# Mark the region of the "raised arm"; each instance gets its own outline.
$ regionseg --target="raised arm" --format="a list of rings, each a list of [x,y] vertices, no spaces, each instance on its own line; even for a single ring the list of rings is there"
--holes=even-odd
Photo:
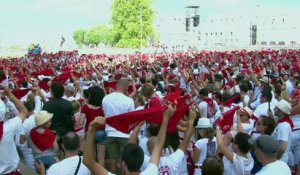
[[[128,141],[128,143],[137,144],[138,142],[138,134],[142,125],[144,124],[144,120],[143,122],[140,122],[133,130]]]
[[[96,117],[90,124],[88,129],[87,136],[85,144],[85,148],[86,148],[83,155],[83,162],[86,166],[92,173],[92,174],[103,175],[107,175],[108,173],[108,172],[103,166],[96,162],[94,158],[95,154],[95,145],[94,147],[95,140],[95,136],[96,130],[99,126],[103,126],[105,123],[105,118],[103,117]]]
[[[13,95],[11,91],[10,91],[8,87],[4,87],[3,94],[4,95],[8,97],[9,97],[9,98],[13,104],[14,104],[18,111],[18,116],[21,118],[22,122],[24,121],[26,117],[28,112],[26,108],[22,102]]]
[[[179,148],[180,149],[184,152],[188,151],[187,150],[187,148],[194,133],[194,129],[193,125],[196,118],[196,113],[192,110],[190,110],[189,113],[189,117],[187,131],[185,133],[183,141],[180,143]]]
[[[151,156],[150,163],[152,163],[156,165],[160,164],[159,163],[161,151],[164,145],[165,141],[167,128],[168,122],[171,116],[173,115],[174,111],[172,107],[170,105],[169,108],[164,112],[163,117],[163,118],[158,135],[158,138],[156,142],[153,150]]]
[[[218,126],[217,125],[216,134],[218,146],[218,149],[223,153],[226,158],[232,162],[233,162],[233,152],[231,152],[223,142],[222,134],[220,130],[220,127]]]

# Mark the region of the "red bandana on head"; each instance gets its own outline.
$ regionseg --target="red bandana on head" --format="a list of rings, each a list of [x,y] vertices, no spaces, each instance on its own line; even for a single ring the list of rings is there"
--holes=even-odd
[[[55,136],[54,132],[47,128],[45,129],[44,133],[41,133],[37,132],[36,128],[35,128],[30,131],[30,136],[32,141],[38,149],[39,148],[42,152],[45,151],[47,149],[52,147],[54,143],[55,140]]]

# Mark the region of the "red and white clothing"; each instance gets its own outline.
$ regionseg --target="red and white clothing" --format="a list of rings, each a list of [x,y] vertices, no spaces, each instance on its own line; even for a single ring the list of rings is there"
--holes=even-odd
[[[116,115],[133,111],[135,108],[133,99],[127,96],[122,93],[118,92],[114,92],[110,94],[105,96],[102,102],[102,106],[104,113],[105,117],[108,117]],[[113,137],[128,138],[131,136],[130,135],[119,131],[112,127],[107,124],[105,126],[105,130],[108,138],[109,137]]]
[[[143,175],[158,175],[159,173],[158,168],[155,164],[151,163],[150,163],[147,168],[143,171],[138,174]],[[112,174],[111,172],[108,172],[108,175],[114,175],[116,174]]]
[[[1,154],[0,163],[0,174],[4,174],[12,172],[16,170],[20,159],[18,155],[14,139],[15,134],[16,135],[20,128],[22,124],[22,121],[18,116],[14,118],[4,122],[3,127],[3,134],[2,138],[0,142],[0,156]]]

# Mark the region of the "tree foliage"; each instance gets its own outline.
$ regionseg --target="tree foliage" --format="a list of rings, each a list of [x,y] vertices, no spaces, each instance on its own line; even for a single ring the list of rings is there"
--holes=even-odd
[[[153,0],[114,0],[112,7],[112,14],[111,23],[113,27],[111,28],[107,26],[103,25],[96,26],[86,30],[84,29],[79,29],[73,32],[73,39],[75,40],[76,44],[80,46],[85,45],[97,45],[101,43],[108,45],[113,45],[119,47],[123,47],[138,48],[147,44],[147,42],[156,37],[153,24],[154,18],[154,12],[152,6]]]
[[[112,17],[111,22],[113,26],[113,42],[116,46],[121,47],[128,47],[137,48],[141,46],[145,46],[147,44],[147,40],[155,35],[153,24],[154,16],[154,12],[152,8],[153,0],[114,0],[112,7]]]

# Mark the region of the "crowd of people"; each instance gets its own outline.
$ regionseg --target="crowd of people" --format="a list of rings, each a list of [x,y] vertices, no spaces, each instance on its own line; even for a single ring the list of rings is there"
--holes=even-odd
[[[272,50],[250,51],[245,50],[224,52],[210,51],[192,51],[172,53],[159,53],[145,54],[141,53],[108,55],[104,54],[80,54],[76,51],[60,51],[56,53],[28,54],[21,58],[0,59],[0,81],[1,85],[0,116],[0,174],[11,175],[23,174],[19,164],[25,164],[31,173],[55,175],[123,174],[164,175],[188,174],[203,175],[247,175],[251,174],[266,175],[284,175],[297,174],[297,168],[300,164],[300,75],[300,50]]]

